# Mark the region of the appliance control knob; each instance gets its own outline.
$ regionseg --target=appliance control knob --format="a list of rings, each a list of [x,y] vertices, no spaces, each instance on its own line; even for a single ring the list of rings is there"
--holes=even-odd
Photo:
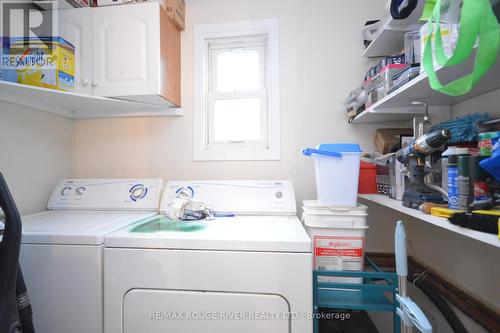
[[[275,193],[275,195],[277,199],[281,199],[283,196],[283,192],[279,191]]]
[[[81,186],[77,188],[76,191],[77,194],[80,195],[84,194],[86,190],[86,188],[82,186]]]
[[[67,186],[63,188],[60,193],[61,193],[62,196],[66,196],[71,190],[71,187]]]
[[[147,192],[147,188],[144,185],[140,184],[136,184],[138,185],[134,185],[130,190],[130,195],[131,199],[135,201],[141,199],[145,197]]]

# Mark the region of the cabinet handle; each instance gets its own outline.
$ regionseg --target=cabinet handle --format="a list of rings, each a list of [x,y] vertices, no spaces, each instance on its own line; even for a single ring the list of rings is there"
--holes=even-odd
[[[98,85],[98,80],[93,80],[92,82],[92,86],[95,87]]]
[[[84,86],[87,86],[89,84],[89,80],[87,79],[82,79],[81,83],[83,87]]]

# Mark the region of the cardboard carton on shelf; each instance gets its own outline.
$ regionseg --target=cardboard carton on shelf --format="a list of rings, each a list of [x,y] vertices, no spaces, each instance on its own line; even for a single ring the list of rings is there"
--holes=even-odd
[[[52,89],[67,91],[74,91],[74,76],[75,72],[74,61],[74,56],[75,50],[73,45],[60,37],[47,37],[35,38],[11,37],[4,40],[2,44],[2,60],[0,68],[0,79],[11,82]]]
[[[409,136],[413,135],[413,129],[409,128],[391,128],[387,129],[380,129],[376,130],[374,141],[375,149],[378,152],[384,154],[390,153],[391,147],[395,145],[400,143],[401,136]]]

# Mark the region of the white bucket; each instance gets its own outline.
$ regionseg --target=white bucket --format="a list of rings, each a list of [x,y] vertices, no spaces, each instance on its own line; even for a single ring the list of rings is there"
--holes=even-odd
[[[310,215],[304,213],[302,218],[305,228],[312,240],[313,252],[314,256],[313,261],[313,269],[319,270],[348,271],[362,271],[364,266],[364,252],[366,231],[369,227],[365,225],[352,227],[340,226],[344,221],[342,216],[331,216],[325,215],[324,219],[330,222],[324,221],[320,222],[321,217]],[[348,283],[362,283],[362,278],[344,277],[319,277],[319,282]]]
[[[311,200],[303,200],[303,212],[307,217],[308,225],[310,226],[327,228],[332,226],[338,228],[343,228],[362,227],[366,226],[367,206],[359,204],[355,207],[341,206],[330,206],[320,205],[317,201]]]
[[[355,144],[321,144],[315,149],[308,148],[304,150],[304,154],[313,157],[315,161],[315,172],[317,195],[317,199],[320,204],[336,206],[356,206],[357,202],[358,183],[361,152],[359,145]]]

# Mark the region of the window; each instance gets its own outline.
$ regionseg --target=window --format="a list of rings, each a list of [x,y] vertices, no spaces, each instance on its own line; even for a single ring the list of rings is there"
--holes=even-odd
[[[279,129],[278,62],[278,27],[277,20],[213,25],[203,25],[195,27],[195,64],[194,125],[194,160],[276,160],[280,158]]]

